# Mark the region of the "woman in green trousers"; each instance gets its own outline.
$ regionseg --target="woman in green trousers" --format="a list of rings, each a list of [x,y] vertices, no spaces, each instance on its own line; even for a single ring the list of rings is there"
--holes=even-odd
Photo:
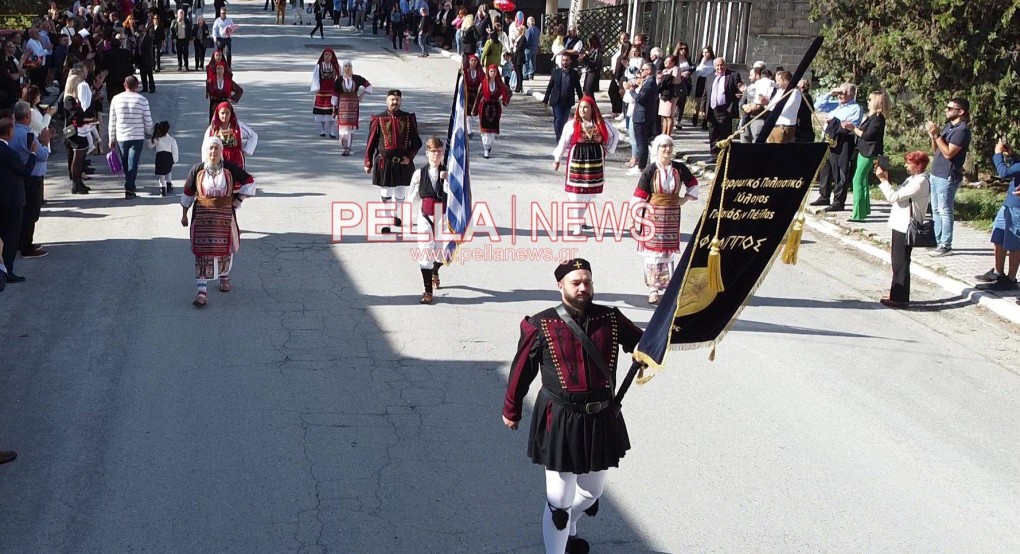
[[[873,169],[875,159],[884,154],[884,137],[885,125],[890,103],[888,96],[882,91],[875,91],[870,94],[868,104],[869,111],[865,119],[859,127],[850,122],[843,122],[844,128],[853,132],[858,137],[857,148],[857,162],[853,180],[853,209],[850,221],[863,221],[870,213],[870,195],[868,181]]]

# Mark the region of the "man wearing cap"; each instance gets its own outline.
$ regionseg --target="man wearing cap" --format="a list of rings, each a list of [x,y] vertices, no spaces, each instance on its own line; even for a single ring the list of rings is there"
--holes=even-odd
[[[379,187],[383,203],[390,205],[395,201],[395,206],[385,212],[382,217],[391,217],[395,226],[399,228],[403,224],[399,217],[401,205],[406,195],[414,169],[413,160],[423,143],[418,132],[415,114],[406,112],[400,109],[402,97],[401,90],[392,89],[387,94],[387,111],[381,113],[372,117],[364,161],[365,172],[372,174],[373,184]],[[390,233],[390,226],[385,226],[380,230],[384,233]]]
[[[562,298],[562,303],[523,320],[517,354],[512,362],[503,409],[503,422],[506,427],[516,431],[522,416],[523,402],[532,381],[541,371],[542,385],[534,408],[528,443],[528,454],[534,463],[546,466],[547,505],[543,519],[543,535],[547,554],[588,553],[589,544],[577,535],[577,521],[582,513],[593,516],[598,512],[598,500],[604,489],[606,468],[616,467],[631,445],[619,406],[613,402],[619,346],[632,353],[643,332],[616,308],[595,304],[591,268],[588,261],[578,258],[560,264],[554,272]]]

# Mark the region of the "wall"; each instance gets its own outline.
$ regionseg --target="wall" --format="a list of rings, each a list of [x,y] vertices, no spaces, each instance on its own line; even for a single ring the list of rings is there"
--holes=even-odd
[[[780,65],[792,71],[796,66],[818,32],[819,25],[809,20],[810,6],[808,0],[755,0],[753,5],[749,27],[747,57],[748,65],[758,60],[765,61],[770,68]]]

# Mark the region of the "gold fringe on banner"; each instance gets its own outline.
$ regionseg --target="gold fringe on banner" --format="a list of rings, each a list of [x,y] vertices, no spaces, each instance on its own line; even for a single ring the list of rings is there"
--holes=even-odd
[[[791,229],[788,234],[787,240],[783,251],[782,260],[785,264],[792,265],[796,265],[798,257],[800,243],[802,239],[803,229],[805,221],[805,216],[802,211],[797,216]]]
[[[713,343],[712,348],[710,352],[708,360],[711,362],[715,362],[716,352],[716,343]]]
[[[708,278],[708,290],[716,293],[723,292],[725,289],[721,272],[721,240],[717,237],[712,240],[707,262]]]

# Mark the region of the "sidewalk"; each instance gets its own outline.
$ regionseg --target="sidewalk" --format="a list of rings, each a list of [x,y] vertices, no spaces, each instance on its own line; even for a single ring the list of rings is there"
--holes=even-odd
[[[976,290],[974,276],[984,273],[995,266],[988,232],[957,222],[954,227],[953,254],[937,258],[929,257],[930,249],[916,249],[912,255],[912,275],[930,282],[959,297],[981,305],[1013,323],[1020,324],[1020,292],[999,293]],[[863,222],[848,222],[851,211],[829,213],[813,208],[809,208],[807,223],[813,230],[833,237],[888,264],[891,233],[886,223],[891,205],[886,201],[872,199],[872,214]],[[703,182],[714,179],[714,162],[709,153],[707,133],[687,122],[682,129],[674,132],[675,152]],[[523,82],[523,92],[539,101],[543,99],[549,76],[536,75],[534,79]],[[603,80],[596,98],[601,113],[608,117],[611,111],[608,95],[608,80]],[[459,63],[461,57],[454,52],[432,48]],[[614,124],[625,138],[626,132],[621,123]],[[808,198],[813,199],[818,195],[813,189]],[[625,148],[628,142],[621,139],[620,147]],[[846,205],[853,205],[851,193]]]

